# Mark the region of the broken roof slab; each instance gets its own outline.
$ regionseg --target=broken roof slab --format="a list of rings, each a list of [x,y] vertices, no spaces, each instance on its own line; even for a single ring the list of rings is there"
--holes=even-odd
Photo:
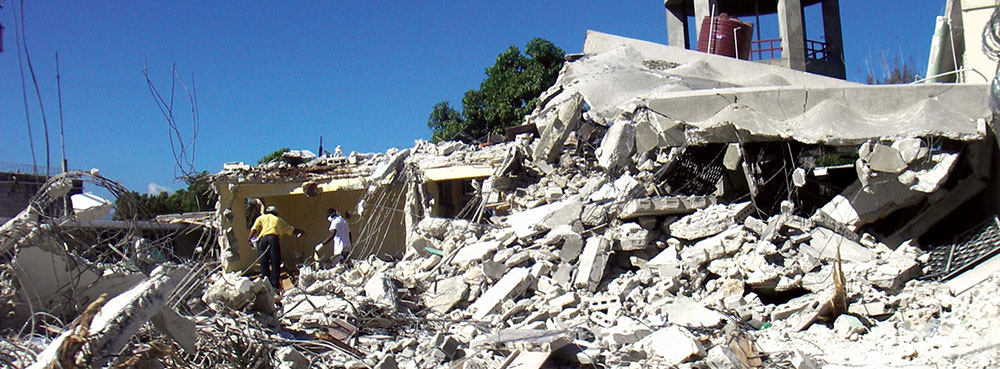
[[[669,119],[687,122],[686,135],[690,143],[725,142],[783,139],[792,139],[805,143],[821,143],[839,145],[859,144],[870,139],[898,139],[911,137],[936,136],[960,140],[977,140],[985,137],[985,120],[990,114],[988,103],[988,84],[943,85],[939,84],[916,84],[819,88],[799,86],[737,88],[722,90],[676,92],[648,101],[649,108]],[[743,132],[737,138],[734,128]]]
[[[591,107],[590,116],[606,125],[647,105],[664,127],[683,122],[688,143],[733,142],[759,140],[792,139],[806,143],[850,145],[873,139],[938,136],[961,140],[981,140],[985,134],[980,120],[989,116],[987,84],[936,84],[869,86],[770,65],[714,55],[596,32],[588,31],[583,56],[566,64],[556,84],[547,93],[555,103],[579,91]]]

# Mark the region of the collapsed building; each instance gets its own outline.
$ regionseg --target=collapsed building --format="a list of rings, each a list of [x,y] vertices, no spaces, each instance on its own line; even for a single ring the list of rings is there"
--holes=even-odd
[[[930,84],[871,86],[589,31],[582,54],[570,55],[555,85],[541,97],[542,103],[505,142],[482,146],[418,141],[409,149],[343,156],[290,152],[291,164],[229,165],[213,179],[220,203],[206,226],[213,240],[187,259],[140,263],[146,253],[123,251],[118,259],[126,268],[87,261],[82,247],[67,247],[58,230],[44,230],[58,218],[39,217],[32,206],[2,228],[4,276],[0,308],[32,306],[30,314],[10,314],[0,362],[12,367],[81,367],[424,368],[659,367],[759,368],[997,366],[991,325],[1000,320],[995,290],[1000,231],[995,174],[998,143],[985,84]],[[281,241],[289,277],[286,288],[278,292],[253,273],[257,255],[247,240],[259,202],[280,207],[283,217],[307,234]],[[326,237],[325,210],[351,210],[352,263],[321,269],[311,263],[312,245]],[[69,279],[63,303],[29,298],[23,263],[29,259],[71,271],[83,264],[90,274]],[[59,197],[43,188],[36,203]],[[134,235],[122,237],[126,245],[139,245]],[[31,256],[41,248],[49,262]]]

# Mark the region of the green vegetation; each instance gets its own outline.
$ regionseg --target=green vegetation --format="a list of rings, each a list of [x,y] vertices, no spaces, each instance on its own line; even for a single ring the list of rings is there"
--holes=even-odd
[[[274,161],[284,160],[282,154],[290,151],[289,147],[283,147],[262,157],[257,161],[258,165]]]
[[[871,85],[886,84],[905,84],[917,81],[920,77],[913,65],[912,58],[906,62],[902,62],[897,54],[890,62],[885,56],[880,64],[883,72],[881,76],[876,76],[874,72],[869,70],[866,76],[866,83]]]
[[[515,46],[511,46],[497,57],[495,64],[486,69],[486,78],[481,84],[479,89],[468,90],[462,98],[462,112],[451,107],[448,101],[440,102],[434,106],[427,124],[433,131],[431,141],[460,140],[466,142],[473,142],[490,134],[502,133],[504,128],[521,124],[523,117],[531,112],[539,103],[538,96],[553,85],[564,62],[565,52],[549,41],[534,37],[525,47],[525,55]]]
[[[198,174],[184,178],[187,185],[187,189],[180,189],[169,195],[165,192],[157,194],[140,194],[133,191],[116,199],[114,212],[112,219],[119,220],[132,219],[147,220],[163,214],[180,213],[213,210],[218,197],[210,187],[210,175],[206,170]],[[135,207],[126,206],[127,202],[135,203]]]

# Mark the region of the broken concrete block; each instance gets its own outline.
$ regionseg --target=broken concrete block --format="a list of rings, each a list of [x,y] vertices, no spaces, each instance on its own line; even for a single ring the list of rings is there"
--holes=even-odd
[[[806,182],[806,170],[800,167],[794,170],[792,174],[792,182],[795,187],[803,187]]]
[[[676,326],[671,326],[656,331],[643,339],[641,343],[647,353],[654,358],[659,359],[671,366],[680,364],[694,357],[701,357],[705,355],[705,351],[699,342],[693,338],[691,334],[684,328]]]
[[[921,274],[921,269],[914,257],[903,253],[895,252],[889,254],[887,259],[882,262],[870,271],[866,279],[876,286],[888,292],[893,293],[899,292],[906,282],[917,277]]]
[[[659,216],[677,214],[686,214],[715,204],[717,199],[713,196],[670,196],[666,197],[650,197],[631,200],[626,203],[619,214],[619,219],[632,219],[645,216]]]
[[[169,337],[184,349],[187,353],[196,353],[197,331],[194,321],[180,315],[171,308],[168,307],[163,309],[156,315],[151,320],[155,327],[162,333]]]
[[[617,121],[608,130],[602,140],[600,146],[597,151],[598,164],[607,171],[613,173],[618,173],[623,167],[627,166],[635,149],[635,129],[631,123],[627,121]]]
[[[670,303],[661,307],[661,311],[667,315],[667,320],[669,323],[691,328],[707,328],[718,327],[725,318],[719,313],[707,308],[702,304],[698,302],[682,296],[678,296],[678,298]]]
[[[449,219],[434,217],[424,217],[417,225],[417,229],[425,235],[439,239],[443,239],[447,234],[451,226],[451,222]]]
[[[609,246],[609,241],[603,238],[595,236],[587,239],[586,244],[580,258],[577,274],[573,286],[580,288],[585,288],[591,291],[595,290],[597,286],[602,279],[608,258]]]
[[[440,314],[444,314],[451,310],[454,306],[468,297],[469,287],[464,281],[462,276],[457,276],[448,278],[431,283],[429,287],[423,296],[424,304],[431,310]]]
[[[658,125],[647,119],[639,119],[635,125],[635,142],[636,152],[641,153],[645,153],[659,146],[661,139]]]
[[[742,243],[742,226],[734,226],[721,233],[697,242],[693,245],[688,246],[683,249],[680,254],[681,259],[689,268],[699,268],[704,264],[713,260],[726,256],[731,255],[738,251]]]
[[[504,273],[505,275],[509,269],[505,264],[496,262],[492,260],[487,260],[481,264],[482,271],[485,276],[491,281],[496,281],[503,277]]]
[[[742,222],[749,215],[750,203],[748,202],[725,205],[720,204],[701,209],[690,215],[684,217],[673,223],[669,227],[671,236],[687,240],[695,240],[710,236],[715,235],[727,229],[738,222]]]
[[[923,140],[919,138],[908,138],[895,141],[891,146],[891,147],[899,152],[903,161],[908,164],[910,164],[917,160],[927,157],[930,149],[923,145]]]
[[[705,361],[709,368],[714,369],[739,369],[743,367],[743,365],[738,355],[733,352],[730,348],[723,345],[717,345],[708,351]]]
[[[395,358],[395,355],[389,354],[384,357],[375,365],[373,369],[398,369],[399,365]]]
[[[571,133],[575,131],[580,121],[583,98],[578,92],[569,98],[563,101],[556,107],[557,111],[552,114],[552,120],[544,129],[532,155],[535,161],[545,161],[551,163],[556,162],[561,154],[564,143]]]
[[[373,300],[375,304],[388,309],[391,311],[395,311],[397,307],[397,296],[395,284],[384,272],[378,271],[372,275],[364,285],[365,296]]]
[[[865,160],[870,168],[875,171],[889,173],[900,173],[907,168],[907,162],[904,161],[899,151],[889,146],[881,144],[875,144],[869,156]]]
[[[551,352],[547,351],[540,352],[515,350],[504,360],[505,364],[500,367],[502,369],[512,369],[516,368],[521,369],[539,369],[543,367],[548,359],[551,355]]]
[[[551,229],[559,225],[570,224],[579,219],[583,207],[582,203],[578,200],[569,199],[541,206],[510,215],[507,219],[508,224],[512,227],[517,237],[523,239],[531,237],[537,234]]]
[[[821,367],[814,359],[798,350],[795,350],[790,360],[791,363],[795,369],[821,369]]]
[[[619,248],[623,251],[645,250],[652,240],[652,236],[650,232],[635,223],[624,223],[610,233],[616,236]]]
[[[572,226],[567,224],[557,226],[550,231],[539,243],[550,245],[555,245],[562,242],[559,254],[559,258],[564,262],[572,262],[577,258],[583,247],[583,240],[579,233],[573,230]]]
[[[867,327],[856,317],[847,314],[839,315],[834,322],[834,329],[840,334],[845,337],[854,334],[862,334],[867,331]]]
[[[615,348],[619,348],[624,345],[638,342],[645,337],[652,333],[652,331],[647,324],[642,323],[634,319],[627,316],[620,316],[612,327],[608,328],[604,333],[602,340],[608,347]]]
[[[740,165],[742,158],[742,151],[738,143],[728,143],[723,159],[723,164],[726,168],[728,170],[732,171],[737,169]]]
[[[470,306],[468,310],[472,312],[472,319],[481,320],[488,315],[493,312],[505,301],[516,298],[526,291],[531,282],[530,269],[523,267],[518,267],[510,270],[502,279],[492,286]]]
[[[486,259],[501,246],[499,241],[486,241],[464,246],[459,249],[451,261],[452,264],[460,264],[470,262],[478,262]]]
[[[626,172],[621,175],[613,182],[606,183],[598,189],[589,195],[588,200],[594,202],[617,201],[627,201],[643,194],[644,190],[640,182]]]
[[[279,369],[304,369],[309,368],[310,360],[292,346],[283,346],[275,351],[274,355],[274,359],[276,362],[275,367]]]
[[[581,216],[581,223],[589,227],[592,227],[604,224],[607,218],[607,205],[589,204],[583,208]]]
[[[875,253],[871,250],[843,236],[823,227],[816,227],[811,234],[812,238],[808,244],[801,244],[799,250],[815,258],[826,261],[832,261],[836,259],[837,251],[839,246],[841,259],[845,261],[860,263],[866,262],[871,260],[875,257]]]
[[[848,312],[856,315],[875,318],[884,317],[892,313],[885,303],[881,302],[871,302],[867,303],[856,303],[849,306]]]

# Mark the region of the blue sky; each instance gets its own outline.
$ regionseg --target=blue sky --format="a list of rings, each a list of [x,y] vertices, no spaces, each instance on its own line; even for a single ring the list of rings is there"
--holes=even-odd
[[[142,193],[154,184],[172,190],[185,186],[176,179],[167,125],[153,101],[142,74],[144,65],[163,94],[169,90],[171,65],[190,86],[193,73],[201,116],[194,163],[197,170],[219,171],[224,161],[252,162],[279,147],[316,150],[322,135],[326,149],[341,144],[344,151],[377,152],[392,147],[410,147],[415,139],[428,139],[427,117],[434,103],[447,99],[457,108],[466,89],[477,88],[496,55],[512,45],[522,48],[532,37],[546,38],[570,53],[580,52],[587,29],[656,42],[667,42],[663,0],[619,1],[462,1],[217,2],[213,1],[29,1],[24,8],[25,34],[48,122],[53,167],[60,160],[54,52],[59,52],[67,155],[71,169],[100,168],[102,174]],[[862,81],[869,64],[874,68],[885,55],[911,59],[921,73],[925,68],[935,17],[942,13],[945,0],[841,0],[848,78]],[[15,40],[14,8],[20,9],[19,0],[6,0],[0,10],[0,24],[6,26],[0,58],[0,123],[4,145],[0,145],[0,163],[31,163]],[[45,165],[45,145],[41,115],[25,64],[32,131],[38,165]],[[182,134],[190,141],[191,121],[187,103],[179,100],[175,111]],[[777,32],[776,25],[762,20],[764,37]]]

